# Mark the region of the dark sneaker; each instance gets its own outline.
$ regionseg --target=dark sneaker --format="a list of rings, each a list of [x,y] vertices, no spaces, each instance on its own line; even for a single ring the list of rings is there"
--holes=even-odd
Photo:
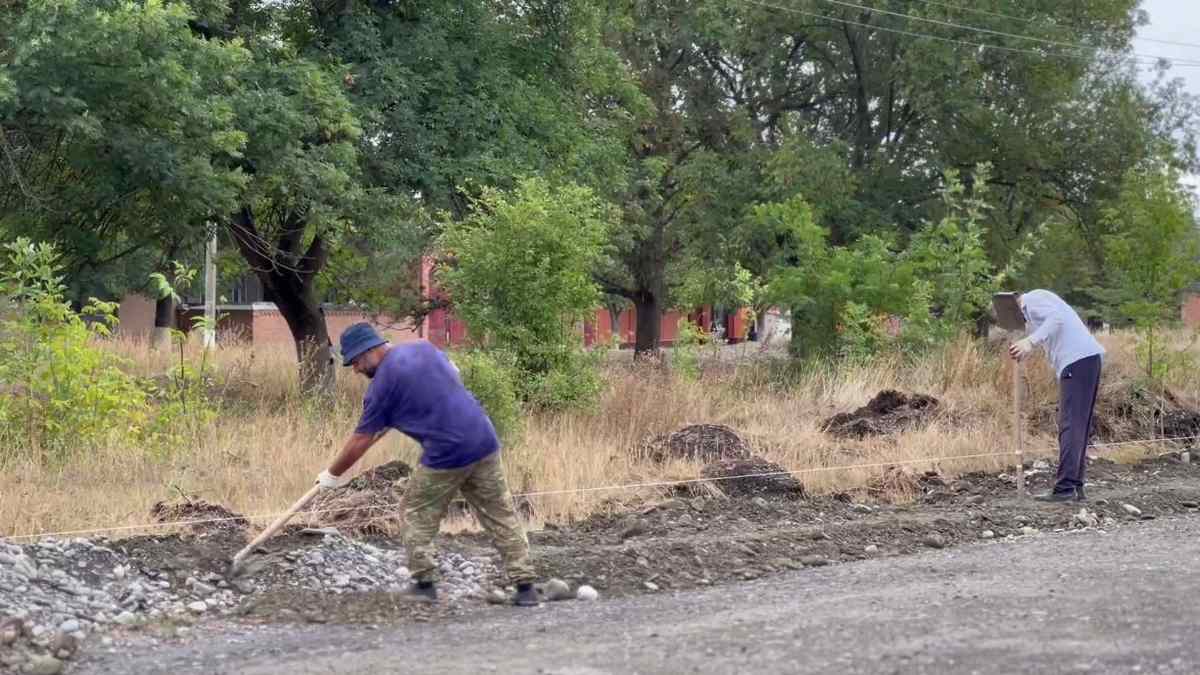
[[[514,605],[522,607],[536,607],[540,605],[540,600],[537,592],[532,583],[523,583],[517,585],[517,590],[513,600]]]
[[[1055,491],[1035,496],[1034,499],[1038,501],[1057,503],[1061,503],[1087,500],[1081,487],[1065,491]]]
[[[407,600],[411,601],[433,603],[437,602],[437,591],[433,582],[422,582],[411,583],[402,593],[402,597]]]

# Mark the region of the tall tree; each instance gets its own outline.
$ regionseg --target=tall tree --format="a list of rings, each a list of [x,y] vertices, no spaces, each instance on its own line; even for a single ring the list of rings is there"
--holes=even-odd
[[[0,173],[0,231],[58,242],[77,296],[119,292],[142,284],[160,241],[198,241],[197,228],[214,209],[232,208],[245,181],[240,172],[212,158],[237,152],[246,137],[233,126],[230,73],[239,72],[249,55],[237,45],[197,42],[188,30],[189,11],[176,4],[98,4],[62,0],[35,0],[0,7]]]

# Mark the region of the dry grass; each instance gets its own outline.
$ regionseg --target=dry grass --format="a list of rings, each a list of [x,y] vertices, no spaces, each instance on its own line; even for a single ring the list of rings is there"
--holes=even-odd
[[[680,380],[660,371],[615,364],[608,374],[609,386],[595,412],[531,416],[505,456],[514,492],[569,491],[532,498],[538,520],[569,521],[663,495],[660,487],[608,490],[609,486],[695,478],[700,466],[679,461],[657,466],[637,452],[648,437],[694,423],[723,423],[740,431],[765,458],[796,471],[845,466],[858,467],[801,474],[802,480],[812,492],[862,490],[883,479],[887,463],[905,462],[909,471],[937,468],[944,473],[1003,468],[1009,456],[939,461],[928,459],[1011,451],[1011,366],[995,346],[964,339],[915,363],[884,359],[861,367],[812,367],[802,370],[781,360],[715,364],[696,381]],[[229,347],[214,353],[219,395],[225,403],[220,420],[198,433],[189,447],[166,456],[149,448],[120,445],[79,452],[63,466],[50,468],[32,460],[12,459],[3,467],[5,486],[0,493],[0,534],[7,535],[146,524],[152,503],[193,494],[249,515],[280,511],[306,490],[354,426],[365,382],[343,372],[335,401],[321,409],[296,395],[293,350]],[[841,441],[821,432],[820,422],[834,413],[856,408],[887,387],[941,398],[943,415],[929,427],[887,437],[857,441]],[[153,377],[178,365],[178,353],[152,352],[143,345],[119,341],[110,348],[128,357],[136,373]],[[1110,351],[1105,383],[1125,380],[1134,375],[1132,338],[1118,335],[1103,338]],[[1052,406],[1056,393],[1052,372],[1039,359],[1030,367],[1026,393],[1032,410]],[[417,448],[398,434],[390,434],[356,471],[399,458],[415,463]],[[1027,453],[1050,455],[1054,439],[1045,434],[1027,438]],[[1176,382],[1176,393],[1189,402],[1198,400],[1193,377]],[[1126,459],[1159,449],[1120,449]],[[185,357],[195,363],[201,352],[191,344]],[[894,486],[890,498],[905,499],[904,486]]]

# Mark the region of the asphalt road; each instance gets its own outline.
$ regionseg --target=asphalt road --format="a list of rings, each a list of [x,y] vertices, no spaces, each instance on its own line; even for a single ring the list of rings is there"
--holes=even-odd
[[[1200,572],[1200,517],[1139,523],[1107,533],[1092,531],[1037,535],[903,557],[846,564],[702,591],[550,605],[534,610],[488,609],[451,623],[399,625],[374,629],[340,626],[213,628],[197,634],[188,644],[128,647],[85,664],[82,672],[163,673],[533,673],[581,675],[616,673],[1200,673]]]

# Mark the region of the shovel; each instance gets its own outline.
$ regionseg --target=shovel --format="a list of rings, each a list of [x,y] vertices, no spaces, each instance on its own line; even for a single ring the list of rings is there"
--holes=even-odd
[[[318,484],[312,487],[309,491],[293,504],[291,508],[274,522],[234,556],[230,565],[227,576],[237,576],[246,557],[256,548],[276,534],[293,516],[307,505],[320,491],[322,487]]]

